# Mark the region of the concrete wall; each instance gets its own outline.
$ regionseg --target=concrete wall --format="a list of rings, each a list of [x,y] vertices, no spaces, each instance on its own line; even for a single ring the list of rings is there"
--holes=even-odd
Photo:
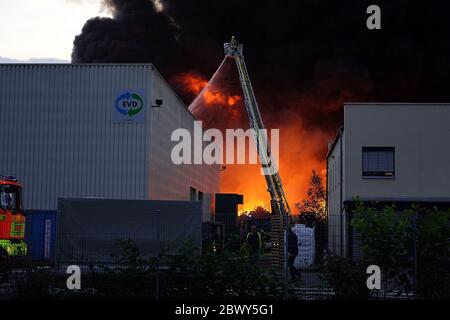
[[[327,158],[328,172],[328,185],[327,192],[329,224],[329,249],[337,254],[347,255],[349,237],[347,225],[350,221],[346,211],[341,209],[344,201],[350,201],[358,197],[365,200],[388,200],[394,201],[411,200],[435,201],[442,200],[450,202],[450,105],[442,104],[382,104],[354,103],[344,105],[344,129],[342,133],[334,143]],[[362,147],[395,147],[395,177],[362,177]],[[342,199],[340,195],[340,160],[343,164],[342,173],[343,180],[342,191]],[[343,151],[342,158],[340,154],[340,143]],[[354,250],[357,245],[355,241]]]
[[[450,105],[440,104],[347,104],[344,108],[344,116],[345,172],[344,178],[345,184],[344,200],[351,200],[356,196],[363,198],[429,198],[434,199],[450,197]],[[395,178],[362,178],[362,146],[385,147],[395,147]]]
[[[341,242],[340,242],[342,230],[341,231],[342,217],[341,206],[342,202],[341,195],[341,174],[342,176],[341,167],[342,169],[341,144],[343,143],[343,139],[341,139],[341,133],[339,133],[327,158],[327,201],[328,223],[328,248],[333,252],[337,254],[341,253]]]

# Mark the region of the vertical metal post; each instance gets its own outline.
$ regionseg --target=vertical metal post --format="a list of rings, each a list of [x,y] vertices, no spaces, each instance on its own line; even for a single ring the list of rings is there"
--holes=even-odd
[[[155,289],[156,287],[155,298],[157,300],[159,300],[159,286],[160,260],[160,222],[159,224],[160,216],[160,210],[156,210],[156,221],[157,229],[156,227],[157,248],[156,253],[157,257],[156,266],[157,267],[156,274],[156,282]]]
[[[23,240],[25,244],[26,256],[26,270],[27,280],[28,280],[32,273],[32,268],[33,270],[31,251],[32,253],[32,243],[30,240],[29,243],[25,243],[25,240]],[[32,219],[31,214],[28,210],[24,212],[25,219],[25,223],[24,232],[27,227],[26,222],[27,224],[28,219]],[[29,239],[32,239],[32,228],[29,233],[31,235]],[[31,223],[28,223],[28,226],[31,226]]]
[[[283,281],[284,283],[284,297],[286,298],[288,294],[288,281],[289,277],[288,260],[288,233],[290,225],[289,222],[289,216],[285,216],[286,218],[286,223],[284,227],[284,277]]]
[[[414,298],[416,301],[417,297],[417,280],[418,266],[417,259],[418,261],[417,242],[418,238],[417,225],[417,220],[419,216],[419,212],[416,212],[413,218],[413,226],[414,230],[413,235],[413,260],[414,258],[413,265],[413,290]]]

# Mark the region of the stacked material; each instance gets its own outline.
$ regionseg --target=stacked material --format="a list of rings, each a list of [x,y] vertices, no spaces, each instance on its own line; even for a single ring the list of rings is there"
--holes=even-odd
[[[296,224],[293,228],[293,232],[297,235],[298,241],[298,245],[299,251],[294,263],[294,266],[299,269],[305,269],[312,268],[315,260],[315,232],[314,228],[309,228],[302,224]]]

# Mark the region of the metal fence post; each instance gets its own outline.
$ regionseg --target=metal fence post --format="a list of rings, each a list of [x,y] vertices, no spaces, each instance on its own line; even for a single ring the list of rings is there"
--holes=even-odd
[[[155,295],[155,299],[159,301],[159,283],[160,263],[160,222],[159,224],[160,216],[160,210],[156,210],[156,222],[157,228],[156,232],[157,244],[157,250],[156,254],[157,254],[156,264],[157,269],[156,272],[156,276]]]
[[[418,258],[417,245],[418,237],[417,226],[418,212],[416,212],[413,219],[413,226],[414,230],[413,235],[413,247],[414,265],[413,270],[414,268],[413,282],[413,286],[414,300],[418,299],[417,298],[417,283],[418,263]]]

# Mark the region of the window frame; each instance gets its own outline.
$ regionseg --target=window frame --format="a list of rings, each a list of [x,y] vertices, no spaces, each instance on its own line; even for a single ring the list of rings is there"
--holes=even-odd
[[[7,211],[11,211],[15,212],[23,210],[22,199],[22,188],[15,185],[14,184],[10,185],[5,184],[0,186],[0,208]],[[8,197],[8,203],[6,203],[6,197]]]
[[[395,179],[396,175],[396,164],[395,149],[397,149],[393,146],[362,146],[361,151],[361,172],[362,178],[367,179]],[[393,166],[392,175],[386,174],[390,172],[388,171],[384,171],[384,175],[382,171],[377,172],[371,171],[365,171],[364,164],[364,152],[366,151],[392,151],[393,157]]]

